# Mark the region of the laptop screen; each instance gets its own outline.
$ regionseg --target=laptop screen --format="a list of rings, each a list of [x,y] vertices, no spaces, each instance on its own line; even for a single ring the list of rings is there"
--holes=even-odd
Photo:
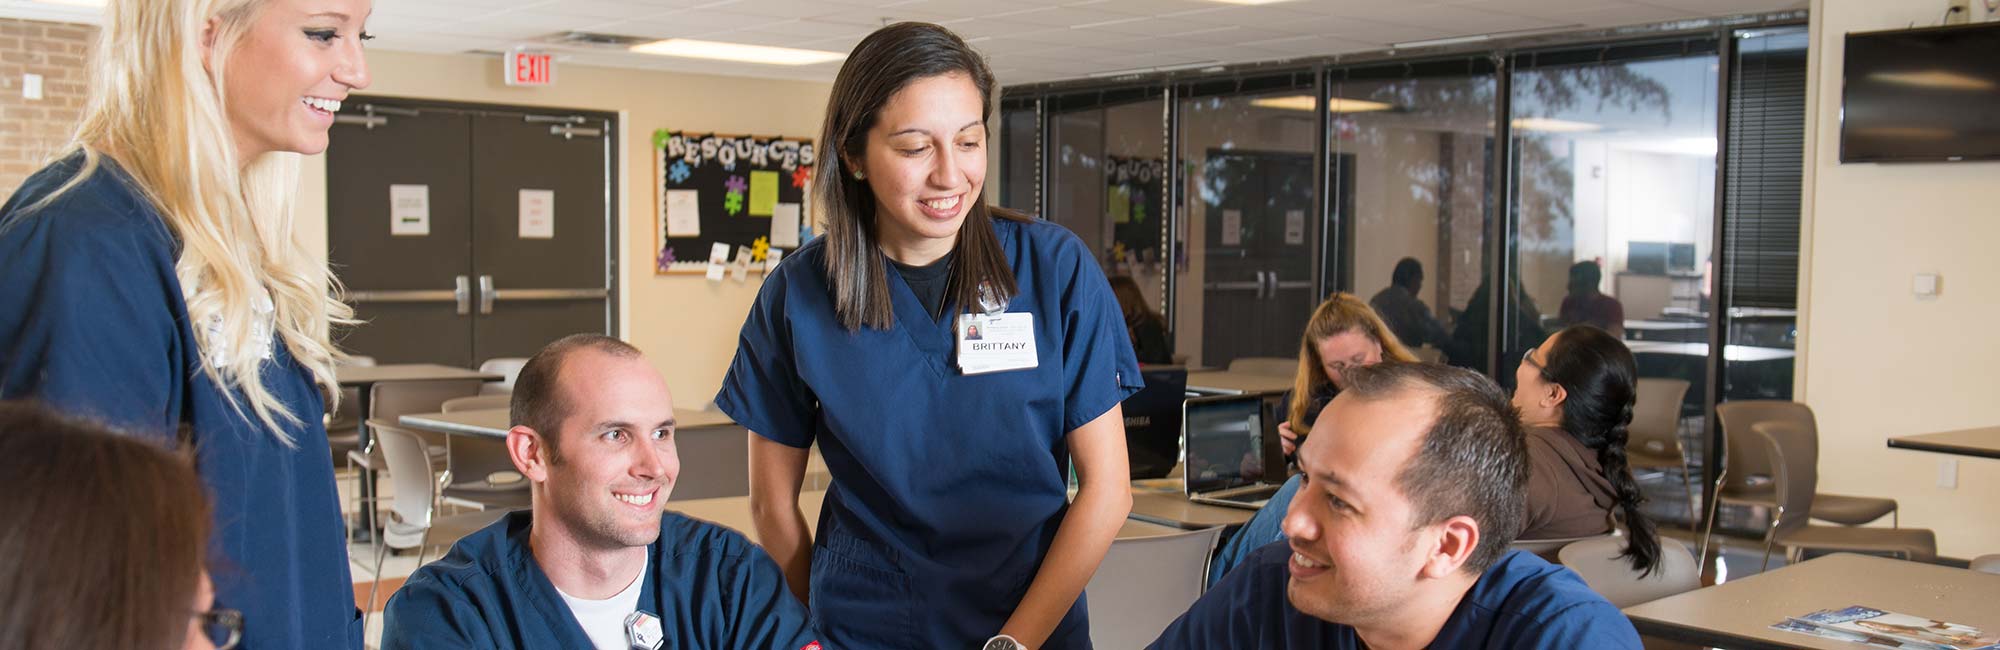
[[[1182,403],[1185,398],[1186,368],[1178,366],[1149,366],[1142,369],[1145,388],[1124,400],[1123,405],[1131,479],[1165,478],[1180,459]]]
[[[1191,399],[1187,400],[1183,425],[1186,450],[1185,475],[1188,493],[1200,493],[1251,485],[1266,479],[1266,426],[1276,426],[1267,422],[1266,396],[1261,393]]]

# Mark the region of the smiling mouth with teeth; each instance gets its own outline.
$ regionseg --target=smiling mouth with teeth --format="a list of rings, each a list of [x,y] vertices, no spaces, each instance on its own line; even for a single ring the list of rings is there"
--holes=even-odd
[[[954,196],[941,199],[922,201],[923,204],[934,210],[948,210],[957,206],[960,200],[959,196]]]
[[[341,106],[341,100],[313,97],[302,97],[302,103],[313,109],[329,113],[337,113]]]
[[[1312,569],[1320,568],[1325,566],[1299,553],[1295,552],[1293,555],[1293,561],[1305,568]]]
[[[614,493],[614,497],[619,500],[626,503],[637,506],[647,506],[653,501],[657,493],[656,491],[640,495],[631,495]]]

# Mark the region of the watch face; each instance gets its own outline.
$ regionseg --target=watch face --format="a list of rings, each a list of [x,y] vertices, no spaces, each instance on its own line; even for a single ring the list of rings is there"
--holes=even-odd
[[[983,650],[1018,650],[1020,647],[1018,643],[1010,638],[1004,637],[996,637],[988,641]]]

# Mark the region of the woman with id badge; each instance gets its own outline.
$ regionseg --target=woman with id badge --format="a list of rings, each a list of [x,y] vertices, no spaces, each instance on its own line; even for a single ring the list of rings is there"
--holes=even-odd
[[[987,205],[982,197],[993,77],[983,60],[953,33],[935,25],[900,22],[871,34],[849,55],[832,88],[818,162],[815,204],[824,208],[828,233],[791,254],[766,281],[743,326],[740,347],[715,403],[750,431],[751,497],[759,539],[781,566],[829,648],[1089,648],[1084,589],[1129,511],[1130,497],[1120,402],[1142,386],[1118,304],[1089,249],[1062,227]],[[810,446],[817,441],[832,478],[815,536],[806,527],[797,501]],[[1065,494],[1072,461],[1081,486],[1072,502]]]

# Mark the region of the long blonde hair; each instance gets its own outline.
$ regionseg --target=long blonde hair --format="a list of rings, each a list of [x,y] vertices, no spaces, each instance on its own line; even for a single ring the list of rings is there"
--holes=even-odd
[[[242,415],[239,390],[257,419],[287,446],[295,444],[283,424],[299,425],[322,414],[292,412],[265,387],[262,376],[265,349],[230,342],[250,342],[263,321],[256,307],[266,291],[271,302],[269,330],[312,375],[329,402],[339,397],[333,366],[341,355],[328,339],[331,324],[352,322],[352,309],[339,300],[338,283],[299,238],[292,221],[300,158],[296,153],[268,152],[239,167],[224,98],[225,62],[269,0],[111,0],[99,38],[89,102],[74,137],[58,157],[81,151],[81,170],[36,207],[43,206],[84,181],[110,157],[130,177],[181,244],[175,268],[204,370]],[[206,60],[203,42],[209,19],[216,21]]]
[[[1383,361],[1413,362],[1419,361],[1400,341],[1369,305],[1355,294],[1340,292],[1329,297],[1315,309],[1301,337],[1299,357],[1300,361],[1294,384],[1288,421],[1295,431],[1305,432],[1313,395],[1332,383],[1331,378],[1325,374],[1317,343],[1342,333],[1357,330],[1381,346]]]

